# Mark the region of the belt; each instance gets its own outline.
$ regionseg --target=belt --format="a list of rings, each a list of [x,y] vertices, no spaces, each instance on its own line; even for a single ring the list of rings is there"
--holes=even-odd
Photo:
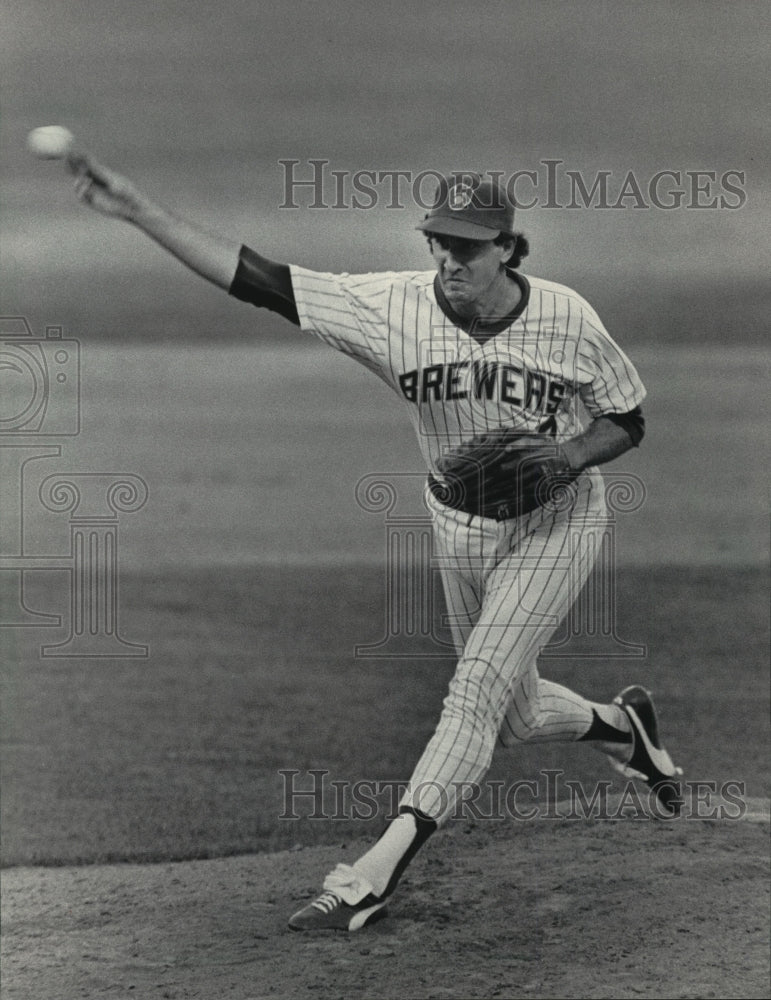
[[[436,479],[430,472],[428,478],[428,486],[435,499],[443,505],[452,509],[474,516],[483,517],[497,521],[510,520],[530,511],[517,511],[513,502],[482,507],[478,504],[469,502],[462,489],[455,488]]]

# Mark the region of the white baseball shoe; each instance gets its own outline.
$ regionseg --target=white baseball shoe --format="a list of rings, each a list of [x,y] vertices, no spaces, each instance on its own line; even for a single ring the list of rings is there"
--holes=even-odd
[[[683,804],[681,783],[678,779],[683,775],[682,769],[674,764],[668,752],[662,747],[658,732],[657,714],[649,692],[639,685],[626,687],[612,702],[621,707],[629,719],[633,734],[632,753],[624,764],[610,755],[609,759],[614,768],[626,777],[645,781],[651,789],[663,812],[670,816],[678,816]]]
[[[300,931],[333,930],[357,931],[385,916],[387,900],[374,896],[368,883],[351,866],[340,864],[325,879],[323,893],[289,918],[288,925],[291,930]]]

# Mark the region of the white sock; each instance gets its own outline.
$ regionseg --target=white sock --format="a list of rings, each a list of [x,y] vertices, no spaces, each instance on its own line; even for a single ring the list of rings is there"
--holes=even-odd
[[[354,863],[353,867],[371,883],[375,896],[381,896],[385,891],[399,863],[414,842],[417,832],[415,817],[410,813],[403,813],[396,817],[373,847]]]

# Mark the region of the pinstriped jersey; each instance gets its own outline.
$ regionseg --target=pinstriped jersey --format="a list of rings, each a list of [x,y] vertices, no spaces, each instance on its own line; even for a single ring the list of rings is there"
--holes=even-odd
[[[452,316],[435,283],[435,271],[378,273],[354,275],[315,272],[291,265],[292,285],[301,328],[365,365],[387,383],[408,406],[428,468],[435,473],[437,460],[446,449],[478,434],[504,425],[549,434],[560,441],[579,433],[589,420],[605,414],[630,412],[643,401],[646,391],[634,366],[605,329],[593,308],[579,295],[565,286],[515,272],[512,276],[520,285],[524,297],[509,322],[499,323],[495,332],[480,336],[478,330],[465,331]]]

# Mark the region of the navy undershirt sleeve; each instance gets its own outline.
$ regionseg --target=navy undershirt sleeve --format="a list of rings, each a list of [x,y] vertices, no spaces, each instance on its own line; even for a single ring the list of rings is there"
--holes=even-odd
[[[242,301],[251,303],[255,306],[277,312],[298,326],[299,318],[295,302],[289,266],[271,261],[244,245],[240,249],[238,266],[228,293]]]
[[[644,436],[645,430],[645,420],[639,405],[632,410],[626,413],[617,414],[613,413],[604,414],[605,417],[626,430],[634,446],[637,447]]]

